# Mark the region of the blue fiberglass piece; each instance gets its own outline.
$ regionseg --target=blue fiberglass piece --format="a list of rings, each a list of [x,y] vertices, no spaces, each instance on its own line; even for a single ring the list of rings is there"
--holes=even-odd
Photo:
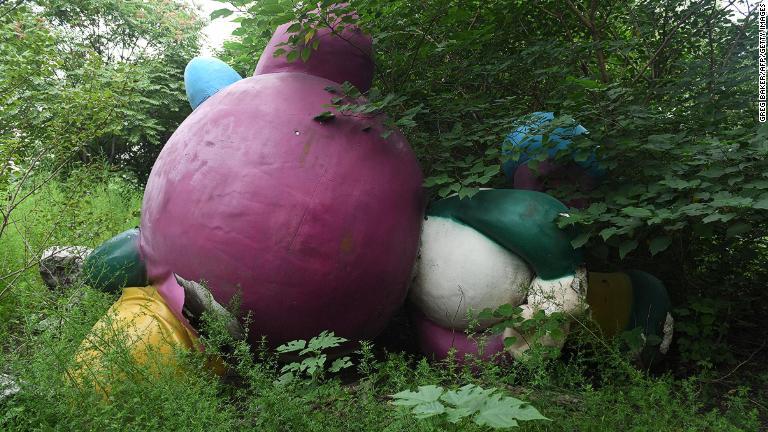
[[[508,178],[512,179],[517,168],[530,160],[530,155],[538,152],[543,147],[543,138],[541,134],[535,135],[529,135],[553,120],[555,115],[551,112],[534,112],[529,117],[529,121],[517,128],[507,136],[502,146],[503,154],[508,155],[512,153],[511,148],[520,148],[522,151],[517,159],[512,159],[504,162],[502,169]],[[554,159],[559,152],[568,150],[573,138],[588,132],[582,125],[555,128],[549,135],[548,159]],[[586,160],[576,163],[589,171],[591,175],[598,176],[602,175],[602,171],[598,165],[596,157],[593,151]]]
[[[221,60],[209,57],[195,57],[187,64],[184,74],[184,79],[187,97],[193,110],[195,109],[206,100],[225,87],[242,79],[242,77],[232,68]]]

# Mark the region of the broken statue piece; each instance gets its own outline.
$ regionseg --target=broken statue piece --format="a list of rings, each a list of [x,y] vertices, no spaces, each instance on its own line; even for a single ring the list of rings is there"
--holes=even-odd
[[[40,259],[39,270],[44,283],[50,288],[64,287],[73,285],[81,275],[84,261],[87,256],[91,253],[92,249],[82,246],[54,246],[45,250]]]

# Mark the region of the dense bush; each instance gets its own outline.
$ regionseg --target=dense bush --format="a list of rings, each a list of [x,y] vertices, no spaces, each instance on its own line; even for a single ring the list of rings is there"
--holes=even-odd
[[[3,107],[0,113],[0,187],[5,187],[15,170],[6,168],[7,161],[14,161],[17,168],[26,171],[35,163],[43,164],[52,172],[66,171],[73,160],[87,162],[103,158],[113,165],[133,172],[140,181],[146,178],[157,154],[174,129],[191,112],[183,90],[183,72],[185,63],[200,50],[198,40],[202,22],[189,7],[166,1],[125,1],[105,0],[69,1],[45,0],[36,2],[2,2],[0,14],[0,92]]]

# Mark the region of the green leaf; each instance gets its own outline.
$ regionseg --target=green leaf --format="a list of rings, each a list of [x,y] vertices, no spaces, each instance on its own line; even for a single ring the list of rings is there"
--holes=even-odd
[[[214,10],[210,15],[210,19],[212,20],[229,16],[234,13],[233,12],[233,11],[229,9],[225,8],[221,8],[221,9]]]
[[[303,355],[312,352],[318,353],[324,350],[340,346],[342,343],[347,342],[347,339],[335,336],[334,332],[330,332],[326,330],[321,332],[318,336],[311,338],[305,350],[301,351],[298,355]]]
[[[306,345],[306,341],[302,340],[295,340],[279,346],[275,349],[280,353],[284,353],[298,351],[304,349]]]
[[[722,168],[718,168],[714,167],[701,172],[700,175],[705,177],[712,178],[717,178],[725,174],[725,172]]]
[[[656,237],[650,241],[649,248],[650,252],[652,256],[658,253],[667,249],[670,245],[672,241],[671,237],[665,236],[659,236],[661,237]]]
[[[506,328],[510,326],[509,320],[505,320],[505,321],[500,322],[493,325],[490,329],[491,333],[496,334],[503,333],[506,329]]]
[[[279,26],[283,24],[285,24],[291,21],[295,18],[293,13],[292,12],[288,12],[286,13],[280,14],[274,17],[270,22],[273,26]]]
[[[636,328],[622,332],[620,337],[627,345],[630,349],[634,351],[638,351],[642,349],[644,345],[645,340],[642,327],[636,327]]]
[[[302,361],[302,369],[306,371],[309,375],[314,375],[322,370],[327,358],[326,354],[322,354],[315,357],[311,357],[307,358]]]
[[[646,344],[649,346],[657,346],[661,344],[662,340],[663,339],[654,334],[651,334],[646,337]]]
[[[496,317],[507,317],[505,318],[511,317],[522,312],[520,308],[507,303],[501,305],[494,311],[493,315]]]
[[[418,405],[413,408],[412,412],[417,419],[423,419],[435,416],[444,413],[445,409],[444,405],[437,401],[431,401],[433,402],[423,403]]]
[[[702,222],[709,223],[719,221],[726,222],[734,218],[737,215],[734,213],[721,213],[715,212],[702,219]]]
[[[494,318],[493,313],[493,312],[490,308],[486,308],[477,314],[477,319],[482,320],[489,320]]]
[[[451,178],[443,174],[439,175],[426,178],[423,184],[424,187],[430,187],[451,182],[452,180]]]
[[[461,419],[469,417],[475,414],[474,422],[481,426],[488,426],[494,428],[507,428],[517,426],[517,420],[549,420],[527,403],[518,399],[501,395],[496,388],[484,389],[471,383],[458,389],[445,392],[441,387],[432,385],[419,387],[417,393],[408,390],[392,395],[394,405],[412,407],[412,413],[419,419],[431,417],[445,413],[447,420],[451,423],[458,423]]]
[[[458,408],[446,407],[445,409],[447,421],[454,424],[459,422],[462,419],[469,416],[475,412],[465,408]]]
[[[578,235],[572,240],[571,241],[571,246],[575,249],[577,249],[581,247],[586,244],[589,240],[591,238],[592,234],[591,232],[583,232]]]
[[[491,396],[495,389],[486,390],[480,387],[471,384],[467,384],[456,391],[447,391],[440,399],[449,404],[463,409],[471,415],[478,411],[484,406],[487,399]]]
[[[629,240],[622,243],[621,244],[619,248],[619,255],[622,260],[629,252],[630,252],[637,248],[638,244],[637,240]]]
[[[768,180],[754,180],[756,181],[751,181],[742,185],[743,188],[748,189],[768,189]]]
[[[768,209],[768,195],[761,195],[761,197],[756,200],[752,205],[753,208],[758,209]]]
[[[536,408],[531,405],[527,403],[522,403],[524,404],[516,405],[514,415],[518,419],[516,420],[526,421],[541,420],[550,421],[552,420],[542,415]]]
[[[335,373],[341,370],[352,366],[354,364],[350,361],[350,357],[344,357],[334,360],[329,369],[330,372]]]
[[[700,180],[696,180],[688,181],[682,179],[676,178],[669,178],[659,182],[674,189],[682,190],[697,186],[702,183]]]
[[[598,203],[594,203],[589,206],[586,210],[589,214],[592,214],[597,216],[601,215],[607,211],[607,205],[604,203],[600,202]]]
[[[301,49],[301,58],[303,62],[307,62],[310,58],[312,50],[310,46],[306,46]]]
[[[298,59],[300,54],[298,50],[294,50],[292,51],[291,51],[287,54],[286,59],[289,62],[294,62]]]
[[[434,402],[438,400],[445,390],[441,387],[433,385],[429,385],[427,386],[419,386],[417,391],[415,392],[407,390],[391,395],[394,400],[392,404],[400,406],[415,406],[420,404]]]
[[[275,380],[274,384],[278,386],[285,386],[291,383],[295,380],[295,377],[293,373],[284,373],[276,380]]]
[[[605,241],[607,240],[619,231],[616,227],[610,227],[603,229],[600,233],[601,238]]]
[[[329,122],[335,119],[335,114],[329,111],[325,111],[313,117],[314,122],[315,121],[319,121],[317,122],[324,123]]]
[[[480,426],[488,426],[494,428],[510,428],[518,426],[516,414],[516,408],[523,402],[513,398],[503,398],[498,395],[486,401],[486,403],[476,416],[474,422]]]
[[[597,81],[591,79],[583,78],[577,78],[572,76],[566,78],[567,82],[575,84],[586,89],[590,89],[590,90],[603,88],[603,84]]]
[[[518,423],[515,419],[513,415],[506,410],[501,408],[494,409],[483,410],[479,415],[475,417],[474,422],[480,426],[488,426],[492,428],[499,429],[518,427]]]
[[[517,339],[515,336],[511,336],[509,337],[505,337],[503,341],[504,346],[505,348],[509,348],[516,343],[517,343]]]
[[[623,213],[631,217],[646,218],[652,216],[652,212],[648,209],[635,207],[627,207],[622,209]]]
[[[304,36],[304,44],[309,44],[316,32],[317,31],[313,28],[306,32],[306,33]]]
[[[282,367],[280,370],[281,373],[286,373],[284,372],[293,373],[303,370],[300,362],[292,362]]]
[[[478,188],[467,187],[463,187],[459,190],[458,195],[460,199],[469,198],[476,194],[479,190]]]

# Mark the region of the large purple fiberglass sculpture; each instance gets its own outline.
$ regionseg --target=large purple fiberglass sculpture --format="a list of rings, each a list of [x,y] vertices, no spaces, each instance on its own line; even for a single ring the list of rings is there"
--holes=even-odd
[[[214,59],[197,59],[189,64],[185,77],[194,110],[168,141],[153,167],[144,196],[139,247],[150,279],[173,309],[180,310],[184,294],[172,274],[206,283],[217,301],[224,304],[239,293],[241,310],[252,313],[251,341],[266,335],[272,345],[295,339],[307,339],[325,329],[352,340],[376,337],[405,298],[418,248],[423,206],[421,170],[406,139],[397,130],[386,136],[381,119],[355,117],[337,113],[332,121],[315,120],[334,96],[325,89],[349,81],[365,90],[370,86],[373,70],[370,38],[352,26],[343,30],[344,40],[328,32],[317,32],[321,43],[308,62],[288,62],[272,55],[276,46],[288,38],[284,26],[278,30],[260,60],[254,76],[240,80],[233,70],[213,92],[198,91],[194,85],[207,85],[216,80],[194,68]]]

